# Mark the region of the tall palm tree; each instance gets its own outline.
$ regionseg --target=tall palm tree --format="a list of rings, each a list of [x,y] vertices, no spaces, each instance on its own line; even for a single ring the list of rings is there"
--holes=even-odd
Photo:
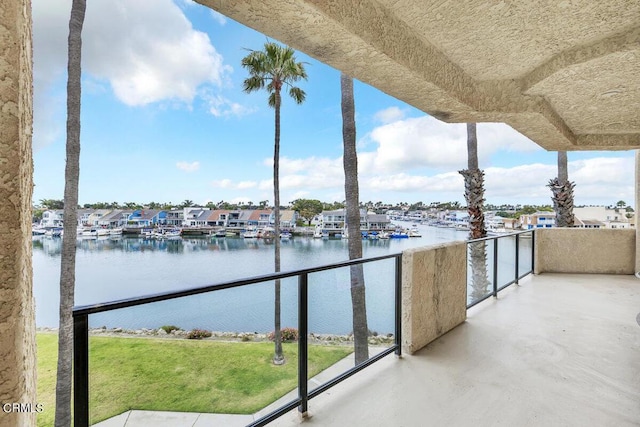
[[[67,122],[66,159],[64,201],[64,231],[61,258],[60,291],[60,312],[58,340],[58,357],[56,387],[55,427],[69,427],[71,423],[72,355],[73,357],[73,325],[72,310],[74,303],[77,213],[78,197],[80,142],[81,82],[81,53],[82,41],[81,36],[86,7],[86,0],[73,0],[70,14],[68,44]]]
[[[362,258],[362,240],[360,236],[360,214],[357,155],[356,148],[355,105],[354,104],[353,81],[349,76],[341,73],[341,105],[343,124],[343,144],[344,148],[343,163],[345,178],[346,218],[347,226],[349,259]],[[355,354],[355,365],[368,360],[368,333],[363,265],[359,264],[350,267],[351,292]]]
[[[269,93],[268,105],[275,109],[275,128],[273,174],[274,196],[275,262],[275,272],[280,272],[280,208],[279,175],[280,127],[281,90],[288,88],[289,95],[298,104],[304,102],[306,95],[304,91],[292,84],[303,79],[307,79],[304,63],[295,61],[294,50],[287,46],[282,46],[272,42],[266,42],[262,51],[250,50],[249,54],[242,59],[241,65],[249,71],[249,77],[244,80],[243,89],[248,93],[264,89]],[[281,338],[280,299],[280,281],[276,279],[275,290],[274,340],[275,344],[274,363],[279,364],[284,363]]]
[[[465,197],[469,215],[470,235],[470,239],[477,239],[486,237],[486,233],[485,222],[483,213],[484,193],[484,172],[480,170],[478,164],[476,123],[467,123],[467,136],[468,168],[458,172],[463,175],[465,182]],[[486,261],[487,259],[485,241],[470,243],[470,255],[472,274],[472,298],[475,299],[485,295],[489,284]]]
[[[558,151],[557,159],[558,167],[558,177],[550,180],[548,186],[552,192],[552,199],[556,216],[556,226],[561,227],[574,227],[573,203],[574,199],[573,192],[575,184],[568,181],[568,164],[566,151]]]

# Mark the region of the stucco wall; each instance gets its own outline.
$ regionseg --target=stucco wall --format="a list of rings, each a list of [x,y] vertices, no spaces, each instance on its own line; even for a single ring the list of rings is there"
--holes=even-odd
[[[31,0],[1,0],[0,5],[0,44],[2,51],[0,58],[0,403],[36,403],[35,386],[35,338],[34,309],[32,289],[31,238],[32,157],[31,150],[32,116],[32,85]],[[35,426],[35,414],[14,412],[8,413],[0,410],[0,427]]]
[[[403,252],[402,271],[402,331],[403,351],[412,354],[466,320],[466,288],[467,284],[466,257],[466,243],[459,242],[413,249]]]
[[[635,258],[635,229],[590,229],[568,228],[536,229],[535,246],[535,274],[548,272],[561,273],[629,274],[634,274]]]

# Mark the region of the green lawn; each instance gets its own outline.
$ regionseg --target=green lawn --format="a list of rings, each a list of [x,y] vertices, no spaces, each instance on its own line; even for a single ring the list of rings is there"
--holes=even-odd
[[[95,423],[131,409],[197,412],[250,414],[266,406],[297,386],[297,344],[283,344],[287,364],[275,367],[271,362],[273,344],[269,342],[227,342],[139,338],[90,337],[90,422]],[[38,402],[43,404],[45,409],[38,417],[38,426],[53,426],[56,361],[57,357],[57,334],[38,334]],[[348,355],[352,351],[351,347],[335,346],[309,346],[309,373],[314,375]]]

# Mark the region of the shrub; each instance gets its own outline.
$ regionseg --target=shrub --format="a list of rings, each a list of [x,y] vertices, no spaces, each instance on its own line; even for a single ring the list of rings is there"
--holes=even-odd
[[[281,331],[281,337],[283,342],[293,342],[297,341],[299,336],[298,334],[298,330],[295,328],[286,327],[288,328],[282,328]],[[275,331],[273,331],[268,334],[268,339],[272,341],[276,340],[275,339]]]
[[[193,329],[187,334],[187,338],[190,339],[200,339],[207,338],[212,336],[211,332],[207,330],[197,329]]]
[[[180,330],[180,328],[174,325],[165,325],[160,327],[160,329],[162,329],[168,334],[175,330]]]

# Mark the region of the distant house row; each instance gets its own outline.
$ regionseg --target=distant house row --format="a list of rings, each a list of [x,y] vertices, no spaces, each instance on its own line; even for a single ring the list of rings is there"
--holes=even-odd
[[[219,227],[230,228],[263,227],[273,225],[275,217],[272,210],[215,210],[197,207],[190,207],[182,209],[164,210],[142,209],[134,210],[78,209],[78,226],[87,226],[112,228],[117,227],[151,227],[157,225],[164,225],[178,227]],[[60,227],[63,223],[63,210],[46,210],[43,214],[40,224],[43,227]],[[280,223],[282,228],[294,228],[298,217],[297,212],[290,210],[280,210]]]
[[[340,209],[338,210],[324,211],[320,214],[318,227],[328,231],[333,231],[344,230],[346,223],[346,209]],[[371,231],[386,230],[390,228],[390,221],[387,215],[383,214],[377,214],[369,213],[364,209],[360,209],[360,229],[363,231]]]

